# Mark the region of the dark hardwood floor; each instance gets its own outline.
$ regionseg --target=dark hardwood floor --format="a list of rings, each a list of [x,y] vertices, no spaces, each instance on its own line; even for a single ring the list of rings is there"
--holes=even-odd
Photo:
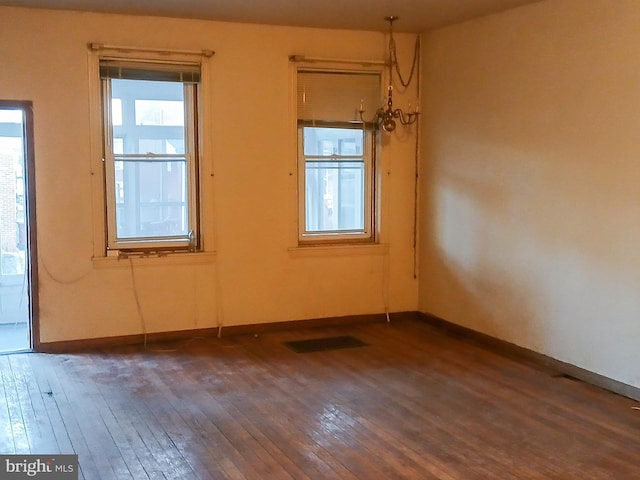
[[[214,339],[198,339],[172,344],[120,348],[70,354],[20,354],[0,356],[0,453],[78,453],[81,479],[405,479],[640,479],[640,412],[633,400],[501,356],[464,340],[454,338],[420,321],[405,321],[292,331]],[[353,335],[368,346],[310,353],[295,353],[282,342],[337,335]]]

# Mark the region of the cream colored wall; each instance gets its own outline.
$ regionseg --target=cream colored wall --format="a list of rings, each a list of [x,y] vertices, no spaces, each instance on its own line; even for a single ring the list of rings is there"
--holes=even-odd
[[[375,313],[415,310],[417,306],[417,282],[414,278],[413,227],[414,139],[397,135],[383,142],[382,241],[387,247],[326,250],[307,255],[289,251],[295,244],[295,130],[290,107],[290,53],[333,58],[382,59],[385,51],[382,33],[274,27],[200,21],[48,11],[4,7],[0,9],[0,98],[34,101],[41,340],[46,342],[199,328]],[[122,263],[91,261],[102,230],[95,187],[100,162],[92,152],[87,42],[178,49],[213,49],[216,53],[212,61],[213,121],[207,135],[212,148],[205,176],[212,187],[204,201],[206,226],[215,226],[215,234],[205,238],[206,246],[216,254],[182,260],[174,258]],[[412,39],[399,36],[400,56],[411,56]]]
[[[634,386],[640,387],[640,133],[640,3],[635,0],[549,0],[437,31],[427,35],[423,67],[424,116],[422,176],[419,309],[424,311]]]

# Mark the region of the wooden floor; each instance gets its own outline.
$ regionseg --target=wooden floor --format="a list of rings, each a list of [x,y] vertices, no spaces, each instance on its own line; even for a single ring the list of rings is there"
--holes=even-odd
[[[403,479],[640,479],[640,412],[635,401],[501,357],[466,341],[449,337],[423,322],[409,321],[304,330],[217,339],[196,339],[169,346],[131,347],[65,355],[21,354],[0,356],[0,453],[78,453],[82,479]],[[282,342],[337,335],[352,335],[369,345],[362,347],[312,353],[294,353]]]

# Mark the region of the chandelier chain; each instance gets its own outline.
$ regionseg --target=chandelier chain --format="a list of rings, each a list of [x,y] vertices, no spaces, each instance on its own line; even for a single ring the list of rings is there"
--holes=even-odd
[[[420,42],[420,37],[416,36],[416,40],[411,68],[407,80],[402,76],[397,59],[397,53],[395,40],[393,36],[393,22],[399,18],[395,16],[384,17],[389,23],[389,61],[388,63],[389,73],[386,104],[378,108],[375,112],[375,123],[378,128],[382,128],[385,132],[390,133],[396,129],[397,121],[399,121],[401,125],[406,126],[416,123],[419,115],[419,104],[412,109],[410,103],[408,111],[404,111],[400,108],[393,108],[393,73],[394,67],[401,85],[406,89],[411,84],[414,74],[419,75],[419,69],[416,68],[419,62]],[[359,111],[360,119],[365,122],[363,115],[365,111],[362,101]]]
[[[420,39],[418,35],[416,38],[416,42],[415,42],[413,58],[411,68],[408,79],[405,81],[400,70],[398,61],[395,40],[392,31],[390,31],[389,53],[390,57],[390,68],[394,67],[401,84],[405,89],[410,85],[415,72],[419,56],[420,44]]]

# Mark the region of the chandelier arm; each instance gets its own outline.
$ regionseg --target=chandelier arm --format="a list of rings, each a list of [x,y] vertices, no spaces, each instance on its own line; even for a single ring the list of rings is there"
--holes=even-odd
[[[368,120],[364,118],[364,116],[365,110],[361,109],[358,111],[359,117],[362,122],[366,124],[376,124],[380,123],[380,118],[384,115],[385,109],[381,107],[375,111],[374,116],[372,120]]]
[[[405,125],[410,125],[416,122],[418,113],[409,113],[405,114],[402,110],[398,108],[393,111],[393,115],[394,117],[399,119],[401,124],[407,126]]]

